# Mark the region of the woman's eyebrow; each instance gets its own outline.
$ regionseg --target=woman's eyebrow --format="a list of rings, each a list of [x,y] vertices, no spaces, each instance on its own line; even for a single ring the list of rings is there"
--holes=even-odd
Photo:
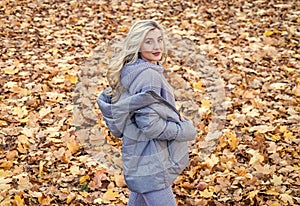
[[[155,38],[149,37],[144,40],[151,40]],[[159,36],[159,37],[156,38],[158,39],[163,38],[161,37],[163,36]]]

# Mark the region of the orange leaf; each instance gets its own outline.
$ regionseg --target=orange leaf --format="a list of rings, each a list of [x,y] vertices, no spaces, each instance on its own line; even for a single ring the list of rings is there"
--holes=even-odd
[[[77,141],[73,139],[71,141],[67,143],[67,146],[69,150],[70,150],[72,154],[76,153],[80,148],[80,147],[79,143],[75,142]]]

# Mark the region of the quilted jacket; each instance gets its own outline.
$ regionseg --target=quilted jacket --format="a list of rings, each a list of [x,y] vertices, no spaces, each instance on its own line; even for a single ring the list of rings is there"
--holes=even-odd
[[[133,64],[124,66],[122,74],[122,83],[127,89],[116,103],[112,103],[108,90],[103,91],[98,98],[97,102],[107,125],[113,135],[122,138],[122,157],[125,180],[129,189],[139,193],[143,193],[168,188],[188,164],[189,160],[187,141],[191,141],[195,139],[196,131],[191,120],[180,120],[180,115],[176,108],[173,94],[170,86],[163,77],[161,65],[155,65],[140,59]]]

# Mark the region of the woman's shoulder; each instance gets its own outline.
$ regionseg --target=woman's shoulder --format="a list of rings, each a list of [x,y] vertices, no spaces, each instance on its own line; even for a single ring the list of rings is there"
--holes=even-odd
[[[125,65],[122,70],[121,76],[121,80],[123,85],[128,88],[134,81],[141,81],[146,82],[155,79],[158,81],[162,78],[162,67],[159,65],[155,65],[151,63],[141,59],[138,59],[137,61],[132,64]]]

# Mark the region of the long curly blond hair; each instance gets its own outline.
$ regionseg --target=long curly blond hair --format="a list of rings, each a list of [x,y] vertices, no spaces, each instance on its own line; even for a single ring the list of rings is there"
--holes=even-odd
[[[128,33],[126,37],[120,42],[113,45],[114,53],[110,60],[107,73],[107,78],[109,85],[111,88],[112,102],[116,102],[120,97],[125,90],[121,82],[121,72],[124,65],[134,63],[139,57],[139,51],[144,39],[148,32],[154,29],[158,29],[161,31],[163,40],[163,53],[162,60],[165,60],[167,56],[166,41],[166,35],[164,30],[162,26],[157,22],[153,20],[140,20],[133,24]]]

